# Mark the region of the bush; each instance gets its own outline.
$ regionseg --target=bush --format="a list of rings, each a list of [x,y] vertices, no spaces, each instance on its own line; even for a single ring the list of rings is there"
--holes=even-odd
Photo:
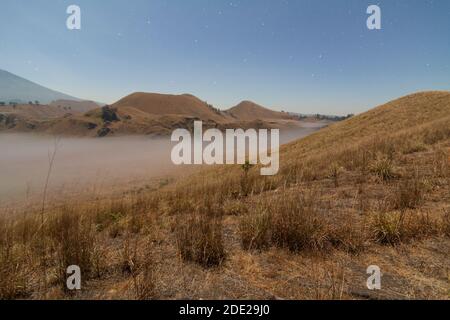
[[[113,108],[109,106],[104,106],[102,109],[102,114],[101,116],[103,121],[106,122],[115,122],[120,121],[120,120],[117,114],[117,109]]]
[[[28,265],[27,256],[27,250],[25,246],[15,243],[14,238],[14,232],[13,225],[2,219],[0,222],[0,299],[11,299],[26,298],[29,294],[28,271],[27,273],[26,266]]]
[[[221,218],[202,215],[197,213],[188,215],[185,220],[178,218],[176,223],[175,230],[177,246],[180,254],[183,260],[195,262],[204,267],[211,267],[220,265],[225,260],[225,252],[222,235],[222,225]]]
[[[442,218],[441,225],[442,232],[444,236],[450,237],[450,211],[446,211],[448,212],[445,212]]]
[[[370,171],[378,177],[383,181],[388,181],[394,178],[395,178],[395,174],[394,174],[392,162],[389,158],[385,157],[378,157],[370,166]]]
[[[419,177],[417,171],[414,176],[409,179],[405,179],[398,183],[395,190],[391,197],[392,207],[397,210],[414,209],[421,205],[423,201],[425,190],[425,185]]]
[[[448,152],[445,148],[440,148],[435,151],[433,159],[433,171],[436,176],[441,177],[449,177],[450,175],[450,156]]]
[[[414,211],[403,212],[378,213],[373,219],[371,223],[371,227],[375,242],[382,244],[396,245],[396,244],[408,242],[414,239],[422,239],[429,236],[438,234],[438,226],[435,220],[434,222],[427,213],[422,213]]]
[[[83,279],[96,275],[98,276],[100,272],[99,268],[99,253],[96,241],[95,232],[92,221],[83,217],[83,215],[69,207],[65,207],[49,221],[48,232],[56,258],[57,262],[59,276],[65,287],[66,270],[68,266],[73,265],[79,266],[83,275]]]
[[[388,244],[393,245],[398,243],[401,241],[402,235],[401,231],[402,227],[402,223],[403,215],[398,213],[380,213],[376,215],[371,223],[371,229],[372,227],[375,242],[382,244]]]
[[[240,230],[241,240],[242,246],[244,250],[249,250],[256,249],[260,250],[269,247],[270,243],[270,236],[271,216],[267,211],[260,209],[255,213],[250,213],[243,216],[240,221],[239,232]]]
[[[278,247],[287,248],[291,251],[296,252],[307,249],[311,249],[318,250],[324,248],[327,238],[324,219],[320,215],[311,199],[306,199],[298,194],[287,198],[279,199],[276,205],[272,209],[271,215],[272,219],[271,223],[272,227],[271,239],[273,244]]]
[[[362,225],[353,217],[353,213],[343,217],[339,217],[337,222],[333,224],[328,236],[331,244],[335,247],[354,254],[361,252],[366,247],[366,243],[368,239],[367,235],[366,230],[364,230],[364,225]]]
[[[339,185],[339,176],[342,171],[342,167],[341,167],[335,162],[331,165],[330,170],[329,177],[333,180],[335,188],[337,188]]]

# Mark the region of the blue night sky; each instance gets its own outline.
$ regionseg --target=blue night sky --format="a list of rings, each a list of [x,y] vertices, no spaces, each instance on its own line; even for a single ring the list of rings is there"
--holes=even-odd
[[[345,0],[240,0],[225,1],[215,0],[130,0],[126,1],[82,0],[2,0],[0,6],[0,68],[56,90],[82,98],[111,103],[124,96],[136,91],[171,93],[191,93],[221,108],[227,108],[243,100],[251,100],[271,108],[295,112],[339,114],[358,113],[394,98],[420,90],[450,90],[450,0],[391,0],[387,1]],[[81,7],[82,30],[69,31],[66,27],[66,8],[73,3]],[[382,30],[368,31],[366,9],[371,4],[380,5],[382,12]]]

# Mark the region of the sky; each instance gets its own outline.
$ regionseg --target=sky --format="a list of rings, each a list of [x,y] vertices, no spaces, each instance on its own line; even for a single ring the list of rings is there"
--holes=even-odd
[[[338,114],[359,113],[395,98],[420,90],[450,90],[450,1],[446,0],[338,0],[236,0],[232,1],[212,0],[69,0],[1,0],[0,8],[0,68],[50,88],[81,98],[110,103],[136,91],[178,94],[191,93],[219,108],[228,108],[244,100],[250,100],[273,109],[303,113]],[[67,7],[74,4],[81,8],[81,30],[70,30],[66,28]],[[377,4],[381,10],[381,30],[369,30],[366,25],[368,5]]]

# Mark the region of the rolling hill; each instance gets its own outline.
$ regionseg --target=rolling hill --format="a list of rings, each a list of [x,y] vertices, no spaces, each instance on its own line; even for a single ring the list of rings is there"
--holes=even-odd
[[[136,110],[151,116],[158,116],[177,115],[193,117],[203,120],[211,120],[219,122],[227,121],[227,116],[214,109],[205,102],[194,96],[189,94],[177,95],[150,93],[144,93],[138,92],[130,95],[113,104],[113,107],[119,110],[127,111],[136,114]]]
[[[190,94],[176,95],[137,92],[126,96],[110,106],[100,107],[96,102],[86,101],[56,100],[48,106],[27,106],[21,105],[20,108],[4,107],[0,109],[0,113],[4,113],[4,121],[0,123],[0,129],[15,131],[37,132],[53,134],[85,136],[134,135],[154,135],[159,136],[170,135],[174,128],[185,128],[192,129],[194,120],[202,120],[205,127],[222,129],[233,128],[278,128],[283,129],[298,128],[299,122],[282,113],[270,110],[253,103],[245,102],[229,111],[221,111]],[[46,120],[44,110],[51,112]],[[32,116],[39,112],[38,118]],[[53,115],[60,114],[59,118]],[[29,114],[25,115],[28,109]]]
[[[37,101],[41,104],[48,104],[56,100],[69,100],[80,101],[80,99],[52,90],[30,81],[6,71],[0,69],[0,100],[7,103],[11,101],[19,103],[25,103]]]
[[[274,111],[261,106],[253,102],[249,101],[242,101],[242,102],[226,111],[226,113],[232,116],[232,117],[241,121],[267,120],[282,120],[280,119],[286,120],[292,118],[288,114],[281,112]]]
[[[85,270],[94,270],[85,281],[85,288],[75,297],[81,299],[268,299],[365,299],[448,299],[448,273],[450,238],[450,92],[422,92],[397,99],[350,119],[334,124],[307,137],[283,146],[280,151],[280,172],[270,177],[260,175],[259,168],[228,165],[205,168],[154,188],[135,190],[118,195],[87,201],[73,200],[46,206],[44,213],[41,207],[24,207],[23,212],[15,210],[15,221],[2,222],[9,248],[15,248],[15,263],[0,263],[1,274],[20,273],[24,278],[1,277],[0,282],[8,294],[31,298],[52,294],[52,298],[74,298],[62,288],[67,278],[56,278],[46,287],[41,286],[43,274],[38,252],[33,241],[24,241],[41,230],[40,218],[45,214],[49,227],[41,234],[51,243],[46,252],[47,273],[65,273],[66,264],[61,267],[61,258],[84,255],[90,258],[81,261]],[[378,266],[382,273],[382,289],[368,290],[368,266]]]
[[[170,202],[180,224],[167,231],[166,237],[172,234],[177,238],[172,247],[183,254],[191,242],[212,241],[205,234],[220,234],[213,247],[209,247],[207,259],[215,259],[224,272],[215,278],[214,289],[207,292],[204,297],[271,299],[387,299],[448,298],[448,254],[450,247],[450,91],[434,91],[417,93],[394,100],[355,117],[329,126],[309,136],[280,147],[280,173],[271,177],[260,177],[258,166],[245,172],[241,166],[223,166],[208,168],[186,179],[182,179],[159,194],[177,201]],[[375,264],[383,271],[383,290],[367,290],[366,267]],[[209,272],[201,265],[211,261],[184,255],[185,266],[197,263],[196,275],[201,278]],[[209,227],[198,232],[204,218]],[[179,290],[195,290],[201,288],[194,285]],[[420,266],[425,264],[437,266],[432,270]],[[198,208],[197,216],[191,213],[192,208]],[[233,281],[242,285],[228,286]],[[174,279],[181,278],[172,273]]]

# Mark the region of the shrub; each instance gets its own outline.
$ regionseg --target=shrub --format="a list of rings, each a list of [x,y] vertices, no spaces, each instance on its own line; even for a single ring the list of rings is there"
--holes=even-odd
[[[223,203],[223,209],[224,215],[240,216],[241,215],[246,214],[248,213],[248,209],[246,205],[242,202],[240,201],[228,200]]]
[[[271,215],[272,219],[271,223],[272,227],[271,239],[273,244],[278,247],[284,247],[294,252],[300,251],[306,249],[322,249],[326,243],[327,237],[324,219],[320,215],[311,199],[306,199],[298,194],[287,198],[279,199],[276,204],[272,209]]]
[[[28,252],[25,246],[14,243],[14,232],[13,225],[2,219],[0,222],[0,299],[11,299],[26,298],[29,294],[29,286],[28,273],[25,267],[28,265],[27,256]]]
[[[423,201],[425,190],[425,185],[419,177],[417,170],[413,177],[409,179],[405,179],[398,183],[391,197],[392,207],[397,210],[413,209],[418,207]]]
[[[436,176],[441,177],[449,177],[450,175],[450,156],[447,150],[443,148],[438,148],[434,154],[433,161],[433,171]]]
[[[245,197],[252,193],[255,181],[258,177],[254,174],[253,175],[250,171],[253,167],[253,165],[248,161],[247,160],[243,166],[242,164],[242,174],[240,178],[240,196]]]
[[[335,247],[354,254],[361,252],[365,248],[367,240],[368,240],[366,234],[368,233],[364,229],[364,225],[358,222],[352,215],[353,214],[349,214],[338,218],[339,220],[334,223],[329,232],[328,238],[332,245]]]
[[[402,146],[401,145],[402,153],[405,154],[410,154],[425,151],[427,150],[427,148],[421,141],[415,140],[406,140]]]
[[[427,213],[422,213],[414,211],[409,211],[407,212],[404,211],[400,212],[393,212],[387,213],[385,212],[376,214],[371,223],[371,227],[375,242],[382,244],[396,245],[402,242],[408,242],[414,239],[421,239],[438,233],[437,223],[431,219]]]
[[[383,181],[388,181],[394,178],[395,178],[395,174],[394,174],[392,162],[389,158],[385,157],[378,157],[370,166],[370,171],[378,177]]]
[[[141,259],[142,261],[138,267],[134,269],[132,275],[133,279],[133,283],[135,291],[135,297],[140,300],[150,300],[156,298],[156,270],[152,255],[151,248],[151,241],[148,241],[144,248],[144,257]]]
[[[102,113],[101,116],[103,121],[106,122],[113,122],[120,121],[120,120],[117,114],[117,109],[109,106],[105,106],[101,108]]]
[[[399,243],[401,240],[401,232],[403,215],[398,213],[386,213],[384,212],[376,214],[376,215],[371,223],[371,229],[372,227],[375,242],[383,244],[388,244],[393,245]]]
[[[270,243],[270,233],[271,219],[270,215],[266,210],[258,209],[256,213],[249,213],[243,216],[240,221],[239,232],[240,230],[241,240],[242,246],[244,250],[249,250],[256,249],[260,250],[269,247]]]
[[[65,284],[66,272],[67,267],[71,265],[75,265],[79,266],[85,280],[87,276],[92,276],[99,273],[96,267],[98,266],[98,254],[95,233],[92,222],[81,214],[69,207],[65,207],[49,221],[48,232],[49,236],[52,242],[52,246],[56,257],[60,280]]]
[[[204,267],[211,267],[220,265],[225,258],[225,252],[222,235],[222,225],[221,218],[202,215],[197,213],[188,215],[185,220],[178,218],[176,224],[175,229],[177,246],[182,259],[186,261],[192,261]]]
[[[441,225],[441,229],[444,236],[450,237],[450,211],[446,211],[448,212],[445,212],[442,218]]]
[[[140,269],[140,273],[133,276],[133,280],[135,289],[135,295],[138,300],[149,300],[154,299],[156,295],[155,282],[155,274],[154,267],[151,261],[147,260]]]
[[[134,240],[131,244],[130,234],[127,234],[126,238],[123,245],[122,254],[121,268],[123,273],[128,274],[135,275],[136,271],[138,268],[138,244],[137,240]]]
[[[336,188],[339,186],[339,176],[342,170],[342,168],[335,162],[331,165],[330,170],[329,177],[332,179]]]

